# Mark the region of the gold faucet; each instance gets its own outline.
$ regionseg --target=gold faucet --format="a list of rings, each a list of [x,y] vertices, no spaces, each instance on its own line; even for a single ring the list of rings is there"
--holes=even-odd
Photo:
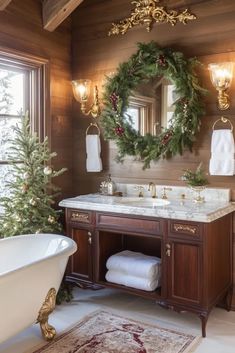
[[[157,198],[156,191],[156,185],[152,182],[150,182],[148,187],[148,191],[151,191],[151,197],[153,198]]]
[[[170,191],[173,189],[169,187],[164,187],[163,190],[162,199],[163,199],[167,200],[168,196],[167,198],[166,191]]]

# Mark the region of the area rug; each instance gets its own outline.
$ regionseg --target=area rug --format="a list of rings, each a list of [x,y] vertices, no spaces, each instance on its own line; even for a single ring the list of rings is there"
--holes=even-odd
[[[88,316],[69,330],[59,336],[53,341],[34,351],[33,353],[180,353],[193,352],[193,348],[198,338],[194,336],[168,329],[164,329],[157,326],[143,323],[111,313],[102,311],[98,311]]]

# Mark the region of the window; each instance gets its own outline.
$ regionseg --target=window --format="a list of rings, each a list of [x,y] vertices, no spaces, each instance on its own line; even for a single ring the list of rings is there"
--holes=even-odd
[[[131,124],[133,128],[137,131],[139,131],[142,136],[146,135],[146,133],[149,133],[154,134],[154,127],[155,129],[154,122],[155,101],[153,98],[146,96],[139,95],[135,94],[135,96],[130,96],[130,99],[128,108],[126,114],[126,118]]]
[[[8,191],[5,183],[12,178],[9,162],[9,154],[10,140],[14,139],[14,131],[13,127],[21,123],[21,115],[28,111],[30,116],[31,129],[36,132],[42,141],[47,134],[48,137],[49,125],[48,112],[49,108],[45,98],[48,96],[48,61],[44,59],[27,55],[14,51],[5,50],[0,48],[0,197],[6,195]]]
[[[174,104],[178,97],[175,91],[175,87],[172,83],[168,82],[164,82],[162,85],[162,102],[163,100],[162,109],[162,126],[165,128],[169,128],[172,124],[172,120],[174,112]]]
[[[10,140],[14,139],[14,131],[13,127],[21,124],[21,113],[25,114],[26,109],[29,109],[28,104],[29,99],[26,87],[28,87],[28,73],[21,70],[12,70],[0,64],[0,176],[1,180],[0,185],[0,196],[7,194],[6,182],[11,180],[12,176],[11,177],[10,167],[8,164],[10,144]]]

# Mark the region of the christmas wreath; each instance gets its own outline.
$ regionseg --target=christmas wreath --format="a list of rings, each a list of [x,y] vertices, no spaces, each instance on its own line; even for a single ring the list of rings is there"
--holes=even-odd
[[[139,160],[144,162],[143,168],[150,167],[150,162],[161,158],[167,158],[177,154],[181,154],[186,147],[192,150],[192,146],[196,135],[200,128],[200,118],[203,113],[203,108],[202,95],[206,91],[198,84],[198,78],[194,70],[195,66],[199,64],[198,60],[194,58],[188,59],[180,52],[176,52],[169,48],[161,48],[154,42],[148,43],[139,43],[137,52],[131,56],[129,60],[119,65],[116,75],[111,78],[107,78],[107,84],[105,85],[104,102],[101,118],[101,124],[103,128],[105,139],[115,140],[118,148],[118,153],[117,160],[122,161],[126,155],[134,156]],[[163,77],[173,82],[178,99],[174,102],[174,112],[169,128],[163,128],[159,135],[155,136],[148,133],[144,136],[134,129],[126,117],[125,114],[128,107],[128,101],[131,93],[140,83],[149,81],[150,79],[158,76]]]

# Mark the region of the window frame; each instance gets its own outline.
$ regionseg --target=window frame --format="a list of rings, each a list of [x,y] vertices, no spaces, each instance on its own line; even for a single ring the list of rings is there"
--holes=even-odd
[[[50,105],[50,92],[49,69],[50,71],[49,63],[49,59],[44,58],[0,46],[0,64],[6,67],[12,68],[24,70],[28,73],[29,81],[29,113],[32,132],[36,132],[40,141],[44,140],[47,135],[49,148],[51,144],[51,134]]]

